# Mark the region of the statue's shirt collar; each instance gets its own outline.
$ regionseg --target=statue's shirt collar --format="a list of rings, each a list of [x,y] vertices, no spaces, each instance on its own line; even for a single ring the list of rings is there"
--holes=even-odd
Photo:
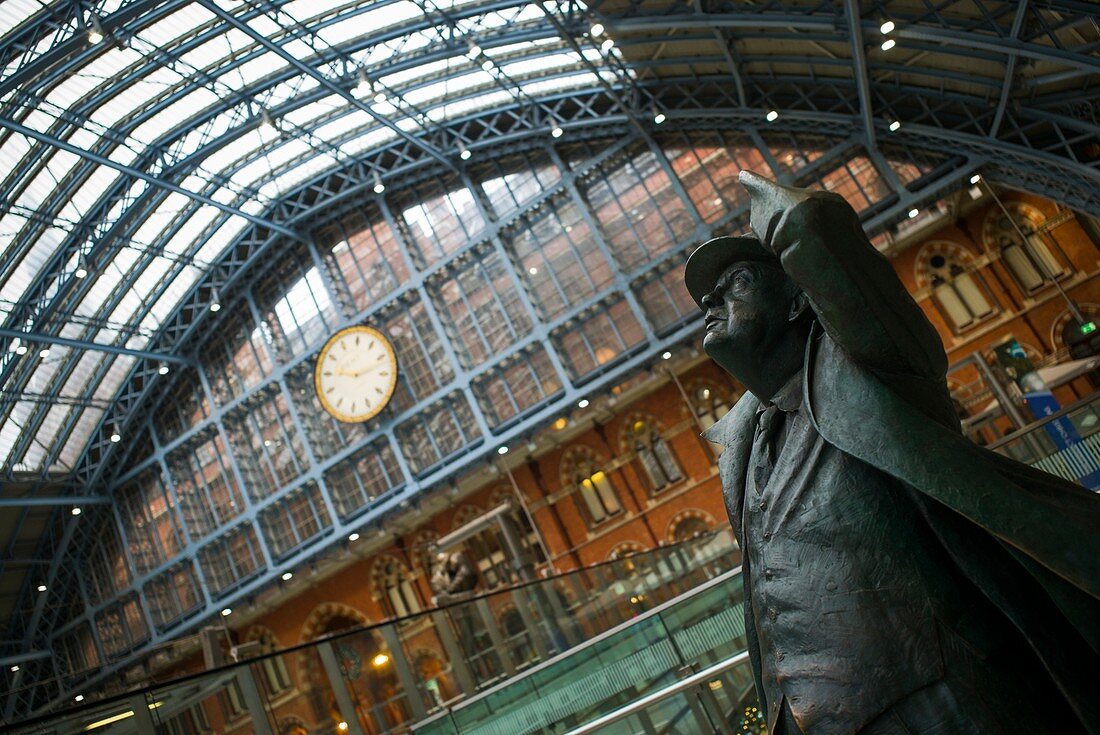
[[[774,394],[770,400],[762,402],[758,411],[765,410],[773,405],[786,413],[790,413],[800,409],[802,402],[802,393],[803,375],[800,369]]]

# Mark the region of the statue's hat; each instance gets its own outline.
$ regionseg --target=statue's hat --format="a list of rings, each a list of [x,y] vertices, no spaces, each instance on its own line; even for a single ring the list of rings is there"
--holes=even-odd
[[[761,244],[755,237],[745,236],[739,237],[723,236],[706,241],[691,253],[685,267],[685,284],[692,298],[703,309],[701,302],[702,298],[713,291],[721,275],[733,264],[743,261],[765,261],[778,265],[778,259]]]

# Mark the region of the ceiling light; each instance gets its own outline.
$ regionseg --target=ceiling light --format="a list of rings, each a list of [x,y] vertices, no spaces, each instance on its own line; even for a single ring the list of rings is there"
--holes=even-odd
[[[41,584],[37,586],[37,591],[40,592],[44,592],[47,590],[47,586],[43,584]]]
[[[661,111],[655,108],[653,118],[653,122],[658,125],[662,124],[667,118],[665,114]]]
[[[79,507],[73,507],[71,510],[71,514],[74,516],[78,516],[82,513],[82,509]]]
[[[900,129],[901,125],[900,121],[894,120],[889,125],[889,131],[894,132]]]
[[[908,215],[909,218],[912,219],[918,216],[919,212],[918,208],[914,208],[909,210]]]
[[[14,673],[14,672],[18,672],[20,669],[19,665],[13,665],[10,667],[10,671]]]
[[[563,129],[559,125],[555,124],[554,125],[551,131],[552,138],[560,138],[563,134]]]
[[[358,72],[358,82],[352,93],[361,98],[362,97],[366,96],[372,92],[374,87],[373,83],[367,74],[365,69],[360,68]]]
[[[880,29],[881,34],[887,34],[892,32],[896,28],[895,23],[891,20],[886,20],[881,24]]]
[[[597,37],[603,34],[605,29],[603,24],[597,22],[590,27],[590,32],[593,37]]]
[[[578,408],[584,409],[585,408],[589,406],[590,404],[588,399],[582,399],[577,404]]]
[[[663,360],[668,360],[672,358],[672,353],[669,351],[665,351],[662,355]]]
[[[50,352],[50,348],[49,347],[45,347],[41,349],[39,353],[40,357],[45,358],[49,356]]]
[[[17,355],[24,355],[28,352],[28,348],[25,345],[21,344],[16,347],[15,351]]]
[[[775,110],[769,110],[766,115],[766,120],[769,122],[775,121],[779,117],[779,113]]]
[[[231,608],[228,608],[228,607],[221,610],[221,614],[224,618],[225,617],[229,616],[232,612]]]
[[[374,97],[374,102],[380,104],[386,102],[386,95],[384,89],[378,88]]]
[[[536,266],[533,266],[529,267],[528,272],[531,275],[537,275],[538,273],[538,269]]]
[[[486,58],[481,64],[481,69],[486,72],[491,71],[494,65],[491,59]]]
[[[97,44],[103,41],[105,37],[104,31],[97,17],[93,15],[90,19],[90,27],[88,31],[88,40],[93,44]]]
[[[507,446],[502,446],[497,449],[497,453],[500,455],[504,455],[507,454],[509,450]]]
[[[88,273],[84,256],[81,252],[78,256],[76,269],[73,275],[78,279],[83,279],[87,277]]]
[[[348,722],[344,721],[340,721],[336,726],[338,731],[342,733],[347,732],[349,728]]]
[[[880,47],[884,51],[888,51],[893,48],[896,44],[895,40],[891,38],[884,40]]]
[[[385,190],[385,186],[381,179],[380,175],[376,170],[374,173],[374,184],[373,191],[377,194],[382,194]]]
[[[969,180],[971,184],[977,184],[981,179],[981,178],[980,174],[974,174]]]
[[[167,364],[161,364],[158,368],[158,374],[165,375],[169,373],[170,369]]]
[[[459,156],[461,160],[469,160],[472,154],[465,144],[459,141],[458,146],[460,152]]]
[[[211,302],[208,309],[212,312],[218,312],[221,308],[219,296],[216,288],[211,288]]]
[[[467,53],[468,58],[473,59],[480,55],[483,52],[479,45],[475,42],[471,41]]]
[[[286,571],[288,572],[284,572],[281,576],[282,581],[288,581],[293,578],[293,573],[289,571]]]
[[[379,668],[385,665],[390,661],[390,657],[384,652],[380,652],[372,658],[372,665],[377,668]]]
[[[360,536],[360,534],[356,532],[352,532],[348,537],[348,541],[353,542],[359,540]]]
[[[113,427],[109,438],[112,443],[117,443],[121,441],[121,436],[117,428],[118,427]]]
[[[609,38],[603,41],[600,48],[602,52],[606,53],[607,52],[614,47],[615,43],[613,39]]]
[[[74,696],[74,701],[78,702],[82,702],[84,700],[84,696],[82,694],[78,694]]]

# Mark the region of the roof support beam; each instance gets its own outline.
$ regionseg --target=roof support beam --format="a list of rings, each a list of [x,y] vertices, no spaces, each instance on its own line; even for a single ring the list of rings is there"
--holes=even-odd
[[[36,131],[10,119],[0,117],[0,128],[7,128],[28,137],[81,157],[159,187],[221,210],[230,214],[242,217],[248,221],[300,241],[305,241],[304,237],[289,228],[266,219],[246,212],[137,169],[113,161],[106,157],[76,146],[50,135]]]
[[[98,351],[113,354],[124,355],[157,362],[170,362],[189,365],[194,364],[194,360],[182,356],[134,349],[113,345],[107,345],[93,342],[34,332],[26,332],[0,327],[0,338],[19,339],[23,342],[54,344],[83,350]]]
[[[1012,90],[1018,56],[1015,51],[1010,51],[1005,68],[1005,74],[999,101],[989,133],[989,138],[995,138],[1000,129]],[[1027,14],[1029,0],[1020,0],[1013,23],[1010,36],[1012,40],[1017,40]]]
[[[867,146],[873,150],[876,146],[876,140],[872,112],[869,81],[861,25],[860,13],[858,0],[845,0],[845,8],[852,54],[853,72],[857,85],[861,116]]]
[[[41,659],[50,657],[51,653],[47,651],[27,651],[29,652],[8,656],[0,657],[0,667],[12,665],[17,665],[25,662],[31,660]]]
[[[69,496],[39,496],[17,497],[0,497],[0,508],[19,507],[40,507],[98,505],[109,504],[113,502],[112,498],[105,496],[81,496],[71,495]]]
[[[197,0],[199,4],[235,28],[243,32],[263,47],[275,54],[303,73],[317,81],[321,86],[338,95],[369,115],[403,139],[418,147],[453,171],[458,172],[454,162],[433,146],[399,127],[392,121],[361,101],[349,90],[334,83],[311,65],[303,62],[234,15],[218,6],[213,0]]]

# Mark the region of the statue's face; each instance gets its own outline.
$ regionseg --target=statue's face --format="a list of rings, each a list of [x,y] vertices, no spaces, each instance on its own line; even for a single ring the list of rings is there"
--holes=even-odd
[[[710,357],[737,375],[733,367],[758,353],[767,354],[770,348],[791,326],[790,320],[793,292],[791,283],[780,268],[758,261],[741,261],[730,266],[717,281],[714,291],[703,298],[706,331],[703,343],[704,349]]]

